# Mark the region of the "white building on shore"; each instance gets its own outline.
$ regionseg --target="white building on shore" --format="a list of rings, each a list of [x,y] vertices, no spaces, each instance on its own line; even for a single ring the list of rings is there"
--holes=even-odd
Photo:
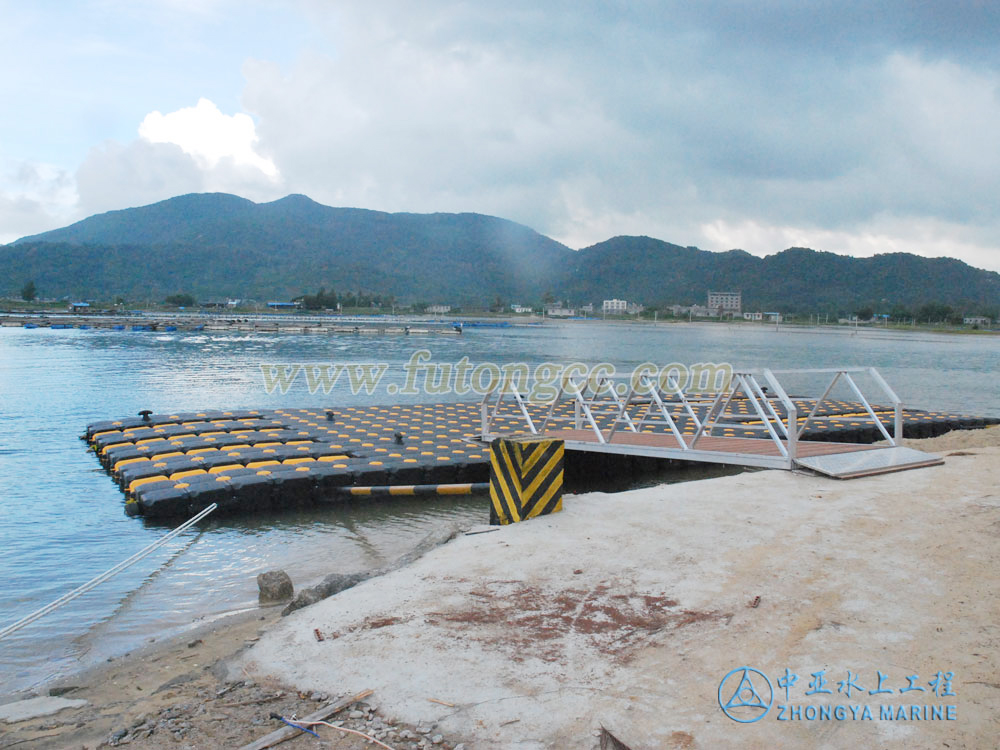
[[[720,315],[730,315],[737,316],[742,314],[742,305],[741,292],[727,291],[708,291],[707,296],[707,308],[718,311]]]

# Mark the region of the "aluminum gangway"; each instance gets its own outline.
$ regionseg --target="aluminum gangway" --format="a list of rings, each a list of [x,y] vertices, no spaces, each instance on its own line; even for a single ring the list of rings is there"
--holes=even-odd
[[[941,457],[902,446],[903,403],[875,368],[851,368],[738,371],[715,393],[687,393],[670,372],[656,377],[638,374],[627,379],[611,376],[566,375],[561,379],[557,395],[535,416],[513,379],[499,379],[481,400],[481,440],[488,441],[510,433],[497,430],[498,419],[515,415],[519,421],[517,432],[562,439],[566,449],[790,470],[802,468],[837,478],[851,478],[943,463]],[[846,386],[858,405],[858,418],[872,423],[884,439],[885,443],[864,444],[802,439],[810,426],[842,417],[823,414],[837,386]],[[816,399],[790,398],[779,378],[820,377],[827,385]],[[889,404],[875,406],[858,384],[859,375],[867,376]]]

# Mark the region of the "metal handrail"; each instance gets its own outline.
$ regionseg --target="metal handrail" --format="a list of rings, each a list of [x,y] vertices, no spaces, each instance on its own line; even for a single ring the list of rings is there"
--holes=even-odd
[[[902,437],[902,403],[899,397],[874,367],[839,368],[827,368],[774,371],[783,374],[834,374],[832,379],[803,422],[795,431],[796,439],[800,439],[811,422],[826,419],[815,416],[838,382],[843,378],[858,399],[871,420],[884,437],[894,447]],[[891,436],[874,410],[870,402],[850,374],[868,374],[888,397],[892,405],[894,414],[893,432]]]
[[[693,449],[702,438],[718,426],[748,428],[744,425],[721,421],[734,398],[741,392],[753,408],[762,426],[755,429],[766,431],[784,458],[790,458],[787,446],[783,443],[779,430],[787,436],[787,431],[780,418],[769,403],[765,393],[751,372],[735,372],[730,382],[730,386],[727,392],[718,395],[691,443]],[[761,405],[762,400],[766,406],[767,412]],[[774,429],[777,424],[778,430]]]
[[[785,431],[788,457],[792,460],[796,459],[799,434],[796,431],[798,410],[796,406],[774,374],[772,370],[765,368],[761,373],[786,410],[787,424]]]
[[[897,445],[902,435],[902,402],[874,367],[870,367],[760,370],[760,381],[754,371],[735,372],[727,389],[715,393],[712,399],[702,397],[690,398],[668,378],[666,386],[675,389],[669,396],[662,383],[644,375],[637,383],[633,378],[624,399],[614,386],[615,376],[602,376],[592,388],[587,377],[580,380],[571,376],[564,376],[539,429],[535,426],[521,396],[513,384],[509,386],[531,433],[544,432],[550,423],[572,422],[576,429],[591,428],[600,444],[610,443],[623,422],[631,432],[639,432],[643,425],[659,416],[670,429],[682,450],[695,450],[699,441],[718,427],[730,427],[767,433],[783,458],[793,461],[797,458],[798,445],[810,423],[828,419],[817,415],[841,378],[854,393],[868,417],[891,445]],[[833,374],[832,378],[805,418],[799,423],[798,408],[788,395],[778,375]],[[868,374],[890,400],[894,413],[894,423],[891,435],[854,378],[853,374]],[[482,423],[484,440],[488,437],[508,387],[506,382],[495,385],[482,399]],[[737,397],[747,399],[759,423],[752,425],[730,421],[739,417],[728,410]],[[696,430],[690,440],[685,440],[667,403],[681,405]],[[554,416],[556,407],[566,395],[571,395],[574,405],[573,417]],[[594,415],[614,414],[614,419],[607,430],[601,430]],[[694,410],[695,404],[708,404],[709,408],[702,419]],[[501,389],[489,414],[489,401],[497,388]],[[776,407],[779,402],[786,412],[783,418]],[[641,412],[630,411],[633,406],[645,405]]]
[[[491,433],[493,424],[498,416],[500,405],[506,392],[510,390],[532,434],[538,434],[539,430],[535,426],[522,397],[511,378],[504,378],[494,384],[492,388],[486,391],[480,403],[481,417],[481,438],[486,441]],[[492,413],[490,413],[489,401],[494,392],[497,392],[496,398],[493,404]]]
[[[680,430],[660,395],[660,389],[658,383],[654,386],[648,382],[648,377],[644,377],[644,381],[648,384],[651,401],[639,424],[644,424],[654,404],[659,408],[661,415],[681,447],[682,450],[690,450]],[[700,422],[690,406],[683,393],[677,388],[677,393],[697,428],[700,426]]]
[[[612,423],[607,436],[607,442],[611,441],[617,429],[619,423],[624,421],[632,432],[637,432],[635,425],[627,411],[628,405],[628,401],[622,399],[614,385],[607,376],[601,378],[591,400],[590,406],[593,406],[604,385],[608,386],[607,391],[611,396],[615,403],[616,409],[616,415]],[[629,395],[631,396],[635,386],[630,387]]]

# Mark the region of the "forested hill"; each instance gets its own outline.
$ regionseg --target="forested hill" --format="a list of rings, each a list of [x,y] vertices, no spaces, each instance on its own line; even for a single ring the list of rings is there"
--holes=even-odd
[[[476,214],[395,214],[359,209],[326,207],[298,194],[270,203],[258,204],[227,194],[184,195],[148,206],[97,215],[67,227],[20,240],[0,250],[8,295],[33,278],[42,295],[99,298],[121,295],[131,299],[158,299],[181,291],[202,298],[233,297],[284,300],[321,287],[354,292],[361,290],[402,298],[477,303],[493,297],[535,299],[544,295],[545,287],[573,255],[570,249],[528,228],[503,219]]]
[[[857,258],[795,247],[762,259],[740,250],[717,253],[682,247],[647,237],[617,237],[579,251],[573,256],[572,267],[563,288],[572,299],[600,299],[612,297],[656,303],[706,303],[706,290],[742,290],[745,309],[791,312],[822,312],[853,311],[865,306],[888,313],[895,307],[912,310],[927,303],[949,304],[957,309],[994,310],[1000,303],[1000,274],[977,269],[955,259],[922,257],[903,253],[883,254],[868,258]]]
[[[399,300],[481,306],[498,301],[537,304],[548,296],[576,305],[616,297],[651,305],[705,303],[707,290],[742,290],[745,309],[837,313],[868,306],[885,312],[936,302],[971,312],[994,312],[1000,302],[1000,274],[976,269],[954,259],[930,259],[899,253],[860,259],[796,247],[761,259],[738,249],[716,254],[647,237],[616,237],[577,252],[520,224],[480,214],[408,214],[323,206],[300,194],[262,205],[226,193],[183,195],[152,205],[96,215],[69,226],[0,246],[0,294],[14,297],[28,280],[33,280],[41,296],[108,300],[118,296],[137,301],[159,301],[171,294],[188,293],[202,300],[224,298],[287,299],[320,289],[393,296]]]

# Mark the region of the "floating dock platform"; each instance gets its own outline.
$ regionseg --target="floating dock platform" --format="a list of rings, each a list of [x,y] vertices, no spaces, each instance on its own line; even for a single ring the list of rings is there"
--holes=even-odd
[[[610,473],[658,458],[754,466],[767,465],[747,458],[760,455],[762,425],[751,398],[730,398],[726,413],[730,423],[693,452],[680,450],[677,441],[691,442],[710,421],[714,397],[701,393],[697,405],[687,396],[691,414],[675,399],[673,425],[647,420],[637,429],[614,430],[623,417],[616,411],[601,413],[591,404],[592,429],[579,429],[580,409],[572,400],[543,405],[514,401],[229,411],[152,414],[90,424],[84,436],[100,462],[125,493],[127,514],[149,517],[187,517],[216,502],[221,512],[252,512],[299,507],[366,491],[358,488],[382,488],[376,494],[423,495],[431,485],[446,485],[456,492],[455,486],[489,481],[489,447],[483,437],[532,433],[525,424],[546,425],[544,435],[565,439],[568,460],[575,451],[588,465]],[[830,454],[830,444],[838,456],[862,451],[884,436],[861,402],[806,399],[789,399],[799,413],[813,417],[799,438],[800,457]],[[956,429],[972,429],[1000,422],[995,419],[907,409],[898,412],[903,437],[929,437]],[[632,427],[637,427],[649,402],[630,404]],[[888,423],[896,414],[892,408],[873,407],[875,414]],[[596,434],[612,435],[602,444]],[[668,456],[661,448],[670,443]]]
[[[182,516],[216,501],[221,512],[301,507],[355,487],[399,487],[395,494],[422,494],[411,487],[482,482],[488,478],[489,450],[475,439],[475,427],[479,421],[479,404],[454,404],[199,412],[137,417],[88,425],[85,437],[104,466],[126,494],[126,513],[151,517]]]

